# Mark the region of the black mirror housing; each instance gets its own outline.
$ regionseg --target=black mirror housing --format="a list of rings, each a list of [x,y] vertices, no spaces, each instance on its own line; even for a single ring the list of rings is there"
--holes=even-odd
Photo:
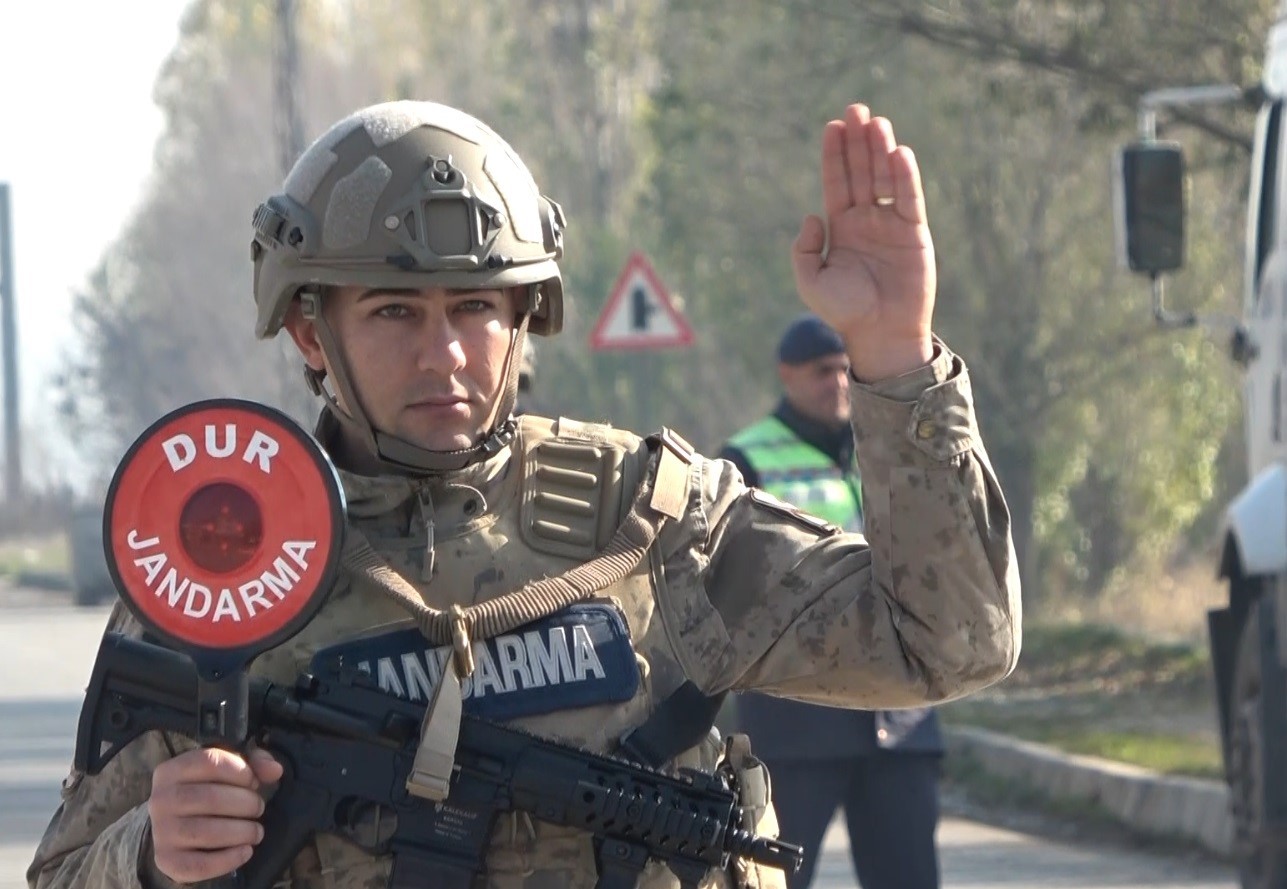
[[[1116,153],[1114,167],[1114,204],[1118,260],[1123,267],[1152,275],[1181,268],[1184,256],[1184,167],[1182,151],[1178,143],[1151,141],[1124,146]]]

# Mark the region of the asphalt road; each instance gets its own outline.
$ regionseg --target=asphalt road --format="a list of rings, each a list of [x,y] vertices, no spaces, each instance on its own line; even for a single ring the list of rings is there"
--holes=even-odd
[[[0,768],[0,889],[17,889],[25,884],[24,873],[35,845],[58,801],[58,785],[69,769],[80,702],[107,612],[107,608],[76,609],[61,594],[0,587]],[[945,817],[939,833],[945,887],[992,889],[1007,887],[1077,887],[1087,889],[1139,889],[1143,887],[1235,889],[1237,883],[1230,869],[1199,860],[1138,852],[1124,846],[1107,849],[1042,838],[957,817]],[[854,886],[843,832],[837,823],[829,833],[816,887],[823,889]]]

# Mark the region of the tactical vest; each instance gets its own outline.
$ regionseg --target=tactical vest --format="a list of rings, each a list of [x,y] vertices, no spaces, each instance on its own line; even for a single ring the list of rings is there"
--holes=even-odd
[[[776,416],[770,416],[738,432],[728,443],[742,452],[759,477],[758,487],[782,500],[848,531],[862,531],[861,487],[855,467],[850,473],[843,472],[826,454],[804,441]]]
[[[472,604],[506,594],[532,579],[556,575],[590,559],[609,541],[649,468],[650,453],[643,438],[611,427],[523,416],[515,445],[483,467],[490,480],[479,482],[466,471],[440,480],[357,477],[343,473],[351,522],[367,536],[375,549],[436,609]],[[603,590],[593,604],[611,608],[624,620],[639,682],[630,699],[522,716],[507,723],[599,753],[612,754],[622,737],[641,724],[686,678],[655,605],[658,585],[685,581],[660,574],[668,545],[665,529],[649,554],[625,579]],[[589,834],[516,815],[500,818],[487,859],[489,889],[554,886],[587,889],[595,885],[594,852]],[[338,641],[408,627],[405,612],[345,572],[314,619],[294,638],[257,659],[253,669],[278,681],[289,682],[308,665],[316,652]],[[390,860],[368,855],[340,838],[322,834],[293,864],[292,886],[319,889],[386,886]],[[735,874],[713,873],[701,886],[784,887],[782,872],[753,865],[737,867]],[[722,749],[714,732],[711,739],[677,757],[670,770],[691,766],[712,772]],[[660,862],[652,862],[638,885],[647,889],[679,886]],[[758,833],[777,836],[776,820],[766,798]],[[696,472],[683,481],[683,502],[692,504]],[[440,519],[446,515],[460,519],[446,528]]]

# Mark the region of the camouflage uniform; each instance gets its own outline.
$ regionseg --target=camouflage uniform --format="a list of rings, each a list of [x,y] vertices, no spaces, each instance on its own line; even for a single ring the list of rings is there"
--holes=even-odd
[[[867,496],[866,536],[843,533],[745,486],[731,464],[691,457],[683,519],[667,523],[644,564],[603,594],[625,617],[641,680],[632,700],[514,720],[533,731],[607,753],[687,676],[708,693],[753,689],[818,703],[871,709],[912,706],[949,700],[996,681],[1013,667],[1019,651],[1020,600],[1008,513],[975,425],[969,380],[961,361],[939,343],[932,365],[880,384],[851,386],[857,452]],[[481,465],[434,478],[342,474],[352,522],[433,607],[479,602],[584,561],[603,540],[541,537],[530,493],[533,466],[563,460],[602,461],[604,482],[621,502],[657,465],[641,438],[609,427],[525,417],[516,444]],[[73,774],[27,875],[37,889],[168,884],[151,863],[146,805],[153,766],[191,743],[154,732],[135,741],[96,778]],[[490,887],[591,887],[596,874],[588,835],[517,817],[502,817],[488,859]],[[293,680],[318,647],[406,616],[398,607],[345,574],[305,631],[257,660],[254,670],[280,680]],[[322,836],[296,859],[291,880],[312,887],[384,886],[390,862],[369,856],[339,838]],[[779,871],[712,876],[707,885],[782,885]],[[651,888],[678,885],[665,868],[653,863],[640,884]],[[677,763],[714,766],[714,748],[692,750]],[[128,628],[133,622],[118,609],[111,625]],[[436,554],[426,558],[430,520]]]

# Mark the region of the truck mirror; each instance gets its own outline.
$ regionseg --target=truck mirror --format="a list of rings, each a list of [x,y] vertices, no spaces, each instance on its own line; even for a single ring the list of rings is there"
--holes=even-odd
[[[1118,258],[1121,265],[1133,271],[1147,273],[1151,275],[1180,268],[1183,262],[1184,232],[1183,159],[1179,143],[1149,141],[1123,147],[1116,153],[1114,176],[1114,204]]]

